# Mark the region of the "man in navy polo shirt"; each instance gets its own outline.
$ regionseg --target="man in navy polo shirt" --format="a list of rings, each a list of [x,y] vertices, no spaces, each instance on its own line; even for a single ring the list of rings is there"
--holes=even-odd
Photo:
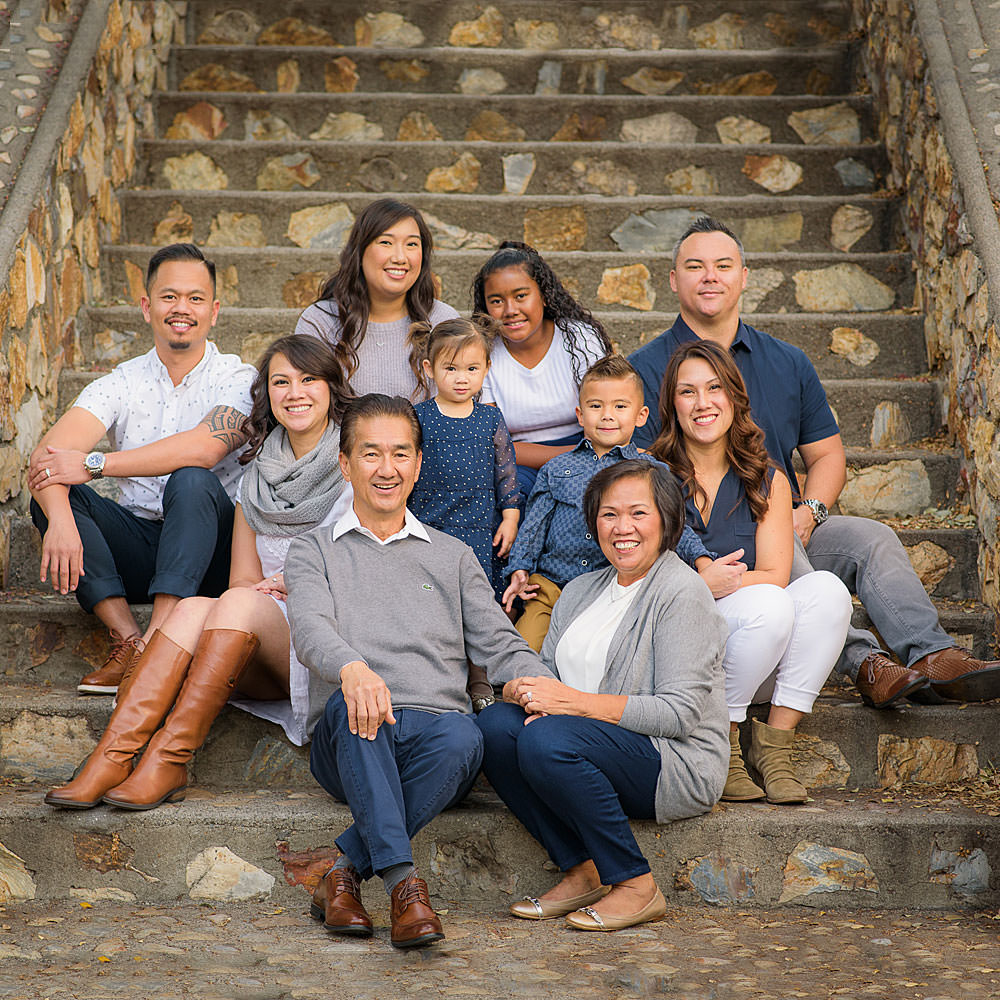
[[[644,428],[637,428],[634,440],[639,447],[649,448],[660,430],[659,394],[662,378],[672,353],[682,343],[697,337],[714,341],[731,352],[745,380],[754,418],[765,432],[768,452],[784,469],[795,492],[794,526],[797,536],[793,578],[816,568],[831,571],[859,596],[876,628],[904,666],[891,660],[872,632],[851,628],[837,669],[851,676],[867,705],[884,709],[903,698],[935,704],[944,700],[979,701],[1000,697],[1000,661],[979,661],[955,645],[939,624],[937,614],[894,531],[868,518],[827,515],[846,483],[846,458],[838,427],[815,369],[803,351],[746,325],[739,317],[739,303],[747,278],[742,246],[734,234],[718,221],[702,216],[690,225],[676,245],[670,283],[680,302],[680,314],[673,327],[629,357],[642,378],[650,416]],[[807,472],[799,493],[791,456],[797,449]]]

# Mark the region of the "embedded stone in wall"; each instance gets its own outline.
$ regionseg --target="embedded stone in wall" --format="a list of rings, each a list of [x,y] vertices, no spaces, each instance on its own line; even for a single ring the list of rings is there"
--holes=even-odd
[[[756,895],[754,880],[756,869],[751,869],[738,860],[721,854],[712,854],[686,860],[674,876],[674,888],[696,892],[704,902],[714,905],[730,905],[746,903],[754,899]]]
[[[695,47],[700,49],[731,50],[742,49],[744,45],[741,29],[746,23],[744,18],[738,14],[726,13],[716,19],[689,30],[688,35]]]
[[[641,118],[624,120],[620,129],[620,140],[627,142],[650,143],[692,143],[696,140],[698,129],[694,123],[682,115],[672,112],[664,112]]]
[[[734,220],[735,230],[748,253],[771,253],[780,252],[801,241],[804,220],[801,212],[789,212],[765,217],[753,217],[741,220]]]
[[[355,32],[356,44],[360,47],[388,48],[397,47],[401,48],[418,47],[424,43],[424,34],[417,26],[405,20],[400,14],[384,11],[376,13],[369,13],[355,21]]]
[[[324,71],[324,84],[326,92],[335,93],[349,93],[355,90],[360,79],[357,69],[357,64],[347,56],[340,56],[326,64]]]
[[[295,274],[284,282],[282,289],[282,299],[287,308],[304,308],[316,300],[320,289],[326,277],[326,272],[318,271],[310,271]]]
[[[870,189],[874,187],[875,181],[875,176],[872,170],[863,162],[854,158],[843,158],[835,163],[834,167],[843,185],[849,188]]]
[[[880,349],[877,343],[856,328],[838,327],[831,332],[830,351],[845,358],[850,364],[859,367],[865,367],[872,363],[879,355]]]
[[[559,48],[561,43],[558,25],[552,21],[544,21],[521,19],[516,19],[514,25],[514,34],[524,49],[547,50]]]
[[[568,208],[535,209],[526,211],[524,218],[524,241],[540,251],[572,251],[584,249],[587,239],[587,224],[585,212],[579,205]]]
[[[396,139],[401,142],[422,141],[440,141],[443,137],[433,122],[424,112],[414,111],[406,115],[402,120],[398,129]]]
[[[378,68],[389,81],[396,82],[403,82],[416,83],[426,78],[430,72],[430,66],[425,62],[417,59],[399,60],[383,59],[378,64]]]
[[[430,868],[439,892],[453,897],[472,898],[489,898],[498,890],[513,894],[517,879],[510,866],[503,863],[490,836],[479,830],[468,835],[432,842],[430,852]]]
[[[979,847],[954,851],[943,849],[935,842],[931,852],[928,868],[928,875],[931,882],[946,884],[956,893],[966,896],[972,896],[989,890],[991,882],[991,869],[987,854]]]
[[[493,250],[500,241],[494,234],[467,230],[459,226],[450,224],[428,212],[424,211],[423,216],[433,235],[435,248],[454,250],[471,249]]]
[[[301,74],[298,61],[293,58],[281,62],[276,68],[276,90],[280,93],[298,93],[301,81]]]
[[[708,196],[718,194],[719,186],[715,177],[708,169],[693,165],[688,165],[667,174],[664,179],[665,186],[671,194],[682,195]]]
[[[737,145],[767,144],[771,142],[771,131],[769,127],[745,116],[728,116],[715,122],[715,128],[721,143]]]
[[[138,332],[106,328],[94,334],[93,341],[93,360],[102,366],[113,367],[133,355],[134,346],[138,338]],[[165,245],[171,242],[190,242],[190,238],[182,239],[160,241],[160,245]]]
[[[227,124],[224,114],[219,108],[208,102],[202,101],[175,115],[172,123],[165,133],[166,139],[189,140],[214,140],[223,132]]]
[[[932,593],[938,584],[944,579],[954,566],[955,560],[946,549],[926,539],[912,546],[904,546],[907,555],[913,568],[927,592]]]
[[[0,501],[4,501],[16,496],[21,492],[24,469],[23,457],[17,448],[3,447],[0,451]]]
[[[327,116],[320,128],[310,134],[309,138],[315,140],[328,140],[354,142],[370,142],[382,139],[384,134],[381,126],[368,120],[362,115],[355,112],[331,112]]]
[[[136,895],[130,891],[113,887],[89,888],[69,887],[69,897],[91,905],[101,902],[128,903],[135,903],[137,899]]]
[[[866,857],[861,853],[801,840],[787,860],[783,873],[783,887],[778,902],[820,906],[825,905],[828,894],[841,891],[875,893],[879,892],[879,883]]]
[[[783,154],[767,156],[748,155],[745,159],[741,172],[755,183],[773,193],[780,193],[790,190],[802,182],[803,176],[803,167]]]
[[[787,122],[805,144],[844,145],[858,144],[861,140],[860,122],[857,113],[844,101],[826,107],[809,109],[793,112],[788,117]]]
[[[978,776],[979,762],[975,746],[937,739],[931,736],[909,739],[882,732],[878,738],[878,768],[881,787],[892,787],[904,784],[939,785],[964,781]]]
[[[661,36],[651,22],[632,14],[601,14],[595,19],[594,26],[599,40],[605,48],[625,48],[631,50],[657,50],[661,48],[662,42]]]
[[[259,92],[258,86],[248,75],[216,63],[208,63],[187,74],[180,84],[179,89],[183,91],[251,92]]]
[[[465,135],[465,141],[514,142],[523,142],[526,137],[525,131],[513,123],[502,114],[492,110],[482,110],[471,121]]]
[[[363,163],[354,178],[355,182],[363,189],[374,192],[381,192],[405,190],[404,184],[408,176],[394,160],[388,157],[376,157]]]
[[[621,267],[604,269],[598,292],[598,300],[604,304],[620,304],[643,311],[651,311],[655,305],[656,295],[652,285],[650,273],[645,264],[635,264]]]
[[[839,747],[836,743],[800,733],[796,733],[791,755],[794,771],[806,788],[845,788],[850,780],[851,769]]]
[[[628,88],[638,93],[650,96],[662,96],[673,90],[684,78],[684,72],[662,69],[657,67],[643,66],[628,76],[621,79],[621,83]]]
[[[823,96],[829,93],[833,83],[833,79],[831,75],[824,72],[815,66],[810,71],[806,78],[805,85],[805,93],[815,96]]]
[[[842,514],[865,516],[875,518],[913,515],[923,512],[931,503],[930,481],[923,463],[918,460],[899,460],[860,469],[848,468],[847,482],[838,502]]]
[[[516,153],[503,156],[502,161],[504,183],[503,194],[523,195],[526,191],[536,168],[536,159],[534,153]]]
[[[667,209],[665,210],[651,210],[641,214],[632,214],[609,235],[622,252],[670,253],[681,234],[702,213],[685,209]]]
[[[267,242],[263,231],[261,218],[257,214],[226,211],[221,211],[212,219],[209,235],[205,242],[207,246],[218,247],[227,246],[264,247]]]
[[[470,95],[490,95],[500,93],[507,89],[507,82],[503,75],[497,71],[489,68],[467,68],[462,71],[457,82],[457,90],[463,94]]]
[[[272,112],[260,109],[250,109],[246,112],[245,123],[245,138],[249,140],[262,141],[290,141],[299,139],[297,134],[285,120]]]
[[[271,344],[275,339],[284,334],[272,333],[253,333],[242,340],[239,353],[242,360],[247,363],[253,364]]]
[[[286,883],[293,886],[300,885],[312,894],[321,880],[341,855],[337,847],[329,847],[300,851],[292,851],[288,842],[283,840],[276,843],[276,855],[282,866]]]
[[[603,194],[612,197],[632,197],[639,191],[639,183],[633,172],[611,160],[601,160],[590,158],[583,158],[573,161],[570,169],[578,190],[582,192]]]
[[[125,260],[124,265],[126,280],[126,298],[133,304],[138,306],[145,292],[145,282],[143,269],[133,261]]]
[[[460,47],[499,47],[503,40],[504,21],[501,13],[495,6],[488,6],[477,19],[457,22],[450,31],[448,41],[450,45]]]
[[[32,900],[36,895],[36,884],[22,859],[0,844],[0,903],[17,902]]]
[[[332,35],[321,27],[307,23],[297,17],[286,17],[270,25],[259,34],[257,41],[259,45],[306,46],[334,46],[336,42]]]
[[[96,745],[84,716],[51,716],[24,710],[8,723],[0,724],[0,757],[5,775],[28,778],[43,782],[60,782],[69,779],[78,765],[89,755]]]
[[[853,205],[841,205],[835,212],[831,220],[831,243],[835,248],[847,252],[872,228],[874,221],[872,213],[866,209]]]
[[[777,88],[778,82],[776,77],[768,71],[757,71],[749,73],[728,77],[720,81],[700,81],[695,83],[695,90],[702,95],[735,96],[770,96]]]
[[[567,118],[550,140],[554,142],[571,142],[575,141],[588,142],[594,142],[603,140],[607,122],[603,116],[586,114],[581,115],[574,111]]]
[[[912,440],[912,431],[907,417],[901,406],[896,401],[880,401],[874,409],[870,441],[872,446],[876,448],[883,448],[903,445]]]
[[[895,301],[895,291],[857,265],[845,263],[814,270],[804,270],[796,272],[793,277],[796,285],[796,301],[804,310],[824,312],[853,311],[879,311],[891,308]]]
[[[238,273],[234,264],[217,268],[217,296],[222,306],[234,306],[239,304],[239,284]]]
[[[224,171],[209,157],[198,150],[181,156],[169,157],[164,161],[163,170],[164,178],[171,189],[180,190],[220,190],[228,188],[228,178]]]
[[[302,248],[331,249],[339,250],[343,246],[348,232],[354,221],[354,217],[347,205],[343,203],[338,203],[305,208],[291,214],[286,237]]]
[[[562,63],[551,60],[545,60],[539,68],[534,93],[538,95],[554,95],[560,93],[562,74]]]
[[[199,44],[236,45],[248,45],[253,44],[261,29],[260,24],[251,12],[237,8],[231,8],[215,15],[198,37]]]
[[[750,269],[748,273],[747,284],[741,300],[741,311],[748,313],[756,312],[770,293],[782,285],[784,280],[784,274],[780,269],[768,267]]]
[[[218,846],[208,848],[200,853],[187,865],[186,878],[190,898],[200,900],[229,901],[263,899],[271,894],[275,881],[273,876],[240,858],[226,847]]]
[[[244,769],[243,778],[246,783],[254,787],[288,787],[307,780],[309,775],[308,752],[289,744],[287,740],[263,736],[255,745],[251,756]]]
[[[451,166],[433,168],[428,174],[424,186],[427,191],[437,193],[448,193],[452,192],[473,193],[478,189],[481,166],[480,162],[472,153],[464,152]]]
[[[262,165],[256,179],[257,190],[286,191],[308,189],[319,181],[320,173],[312,156],[307,153],[293,153],[270,158]]]

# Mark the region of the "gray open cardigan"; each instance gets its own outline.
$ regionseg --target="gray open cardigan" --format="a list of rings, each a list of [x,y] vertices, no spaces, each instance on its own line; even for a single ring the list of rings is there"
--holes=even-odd
[[[662,764],[655,799],[656,820],[661,823],[705,813],[719,800],[729,770],[729,725],[722,664],[728,629],[706,584],[670,549],[658,558],[612,639],[599,693],[629,696],[619,725],[650,737],[659,749]],[[613,566],[570,580],[556,603],[540,657],[556,677],[555,648],[569,624],[617,577]]]

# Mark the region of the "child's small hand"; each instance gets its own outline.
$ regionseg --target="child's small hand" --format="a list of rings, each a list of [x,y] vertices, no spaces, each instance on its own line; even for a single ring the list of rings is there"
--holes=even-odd
[[[493,538],[493,545],[497,550],[497,556],[504,559],[509,553],[518,532],[518,512],[514,510],[514,517],[510,518],[505,515]]]
[[[529,574],[522,570],[517,570],[512,575],[509,584],[502,597],[502,603],[505,611],[510,612],[512,608],[514,600],[518,597],[525,601],[534,598],[539,588],[539,584],[528,584]]]

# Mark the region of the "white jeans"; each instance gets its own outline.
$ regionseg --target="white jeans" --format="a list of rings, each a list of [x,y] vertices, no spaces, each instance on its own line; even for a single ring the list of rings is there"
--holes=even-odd
[[[769,702],[808,714],[842,651],[852,612],[851,596],[844,584],[831,572],[816,571],[801,576],[784,588],[768,584],[751,585],[717,601],[718,610],[725,618],[730,631],[724,658],[726,695],[731,723],[745,721],[749,704]]]

